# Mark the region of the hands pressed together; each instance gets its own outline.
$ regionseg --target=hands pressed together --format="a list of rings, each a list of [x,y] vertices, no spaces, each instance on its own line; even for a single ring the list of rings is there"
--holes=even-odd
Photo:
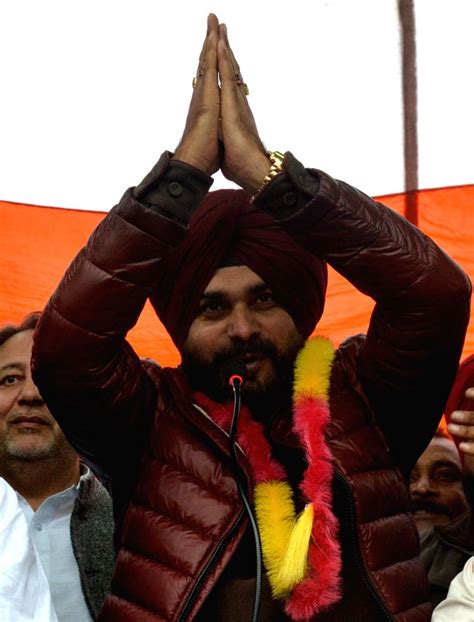
[[[220,24],[215,14],[210,14],[207,23],[207,32],[201,52],[192,95],[183,136],[174,154],[174,159],[187,163],[210,175],[221,169],[225,177],[234,182],[252,195],[257,191],[270,168],[271,164],[258,133],[255,121],[247,99],[248,89],[241,76],[239,66],[229,45],[226,24]]]

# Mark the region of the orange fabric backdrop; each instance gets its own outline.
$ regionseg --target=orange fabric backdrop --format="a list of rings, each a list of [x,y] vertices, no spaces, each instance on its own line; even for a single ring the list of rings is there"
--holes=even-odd
[[[0,263],[2,276],[0,280],[0,324],[19,322],[25,314],[43,307],[72,258],[86,241],[93,228],[106,215],[102,213],[20,204],[0,201]],[[416,193],[418,208],[418,226],[435,240],[451,256],[455,259],[474,281],[474,209],[474,185],[420,191]],[[373,301],[360,293],[331,269],[325,313],[316,332],[328,336],[337,344],[347,336],[366,330]],[[139,355],[153,358],[163,365],[173,365],[179,362],[179,355],[148,303],[138,323],[128,336]],[[397,194],[378,198],[400,213],[405,214],[406,194]],[[474,325],[470,325],[463,356],[474,353]]]

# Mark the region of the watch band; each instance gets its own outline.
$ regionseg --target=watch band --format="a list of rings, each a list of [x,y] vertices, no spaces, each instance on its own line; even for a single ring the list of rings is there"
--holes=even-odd
[[[256,200],[255,199],[268,184],[271,181],[278,175],[283,172],[283,162],[285,157],[283,153],[278,151],[268,151],[267,155],[271,162],[272,163],[270,168],[256,192],[252,197],[252,201]]]

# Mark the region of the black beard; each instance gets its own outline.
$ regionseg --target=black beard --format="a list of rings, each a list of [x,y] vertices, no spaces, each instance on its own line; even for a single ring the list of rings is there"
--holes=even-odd
[[[197,353],[183,350],[181,367],[188,377],[192,389],[204,393],[213,400],[220,403],[227,403],[233,401],[233,392],[222,372],[223,367],[229,360],[247,354],[258,353],[263,355],[272,361],[274,372],[273,378],[263,386],[250,378],[242,385],[242,402],[248,406],[255,418],[266,420],[274,412],[283,408],[291,408],[291,401],[294,376],[294,364],[296,356],[303,344],[303,340],[294,344],[294,348],[284,357],[278,354],[274,345],[270,342],[257,337],[245,343],[237,343],[225,350],[216,354],[211,364],[204,364]]]

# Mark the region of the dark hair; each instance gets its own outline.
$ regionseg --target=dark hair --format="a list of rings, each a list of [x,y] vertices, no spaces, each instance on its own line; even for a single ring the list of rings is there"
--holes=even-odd
[[[0,328],[0,347],[9,339],[16,334],[27,330],[31,330],[35,328],[39,320],[41,314],[38,310],[25,316],[22,320],[19,325],[7,324]]]

